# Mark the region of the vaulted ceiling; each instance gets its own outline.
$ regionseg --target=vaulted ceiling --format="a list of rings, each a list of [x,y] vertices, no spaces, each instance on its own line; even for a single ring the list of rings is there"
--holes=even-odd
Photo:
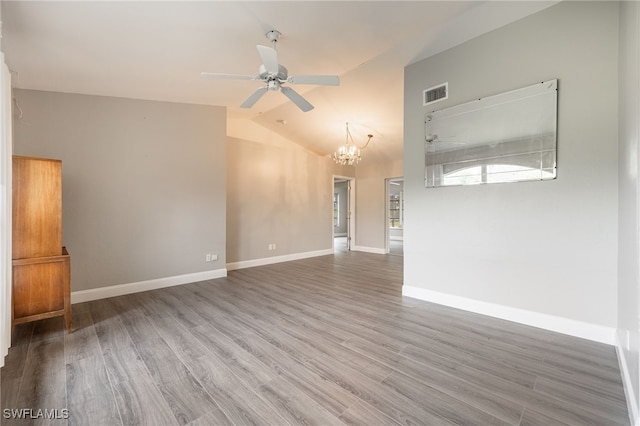
[[[403,71],[405,66],[556,3],[536,1],[501,2],[493,1],[255,1],[111,1],[2,1],[2,47],[12,73],[13,87],[41,90],[223,106],[228,107],[229,133],[259,140],[268,129],[321,155],[329,154],[345,140],[345,124],[347,120],[356,143],[365,143],[367,132],[375,135],[366,155],[373,161],[402,159]],[[291,86],[316,107],[310,112],[302,112],[281,93],[268,92],[250,110],[238,107],[262,83],[257,81],[211,80],[200,78],[200,72],[207,71],[257,75],[260,61],[255,45],[271,45],[264,35],[272,28],[283,33],[277,47],[280,63],[288,68],[290,75],[317,74],[339,75],[342,85],[335,87]]]

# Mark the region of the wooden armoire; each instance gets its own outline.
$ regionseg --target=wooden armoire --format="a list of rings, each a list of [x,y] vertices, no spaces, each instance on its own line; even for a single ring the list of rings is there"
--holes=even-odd
[[[12,250],[13,264],[12,311],[13,325],[63,315],[67,329],[71,332],[70,279],[70,257],[62,243],[62,164],[61,160],[13,156],[13,183]]]

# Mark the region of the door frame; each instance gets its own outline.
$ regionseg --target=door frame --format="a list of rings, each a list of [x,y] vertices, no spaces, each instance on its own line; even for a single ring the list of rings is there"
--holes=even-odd
[[[388,254],[390,253],[390,234],[389,230],[390,228],[389,224],[390,216],[390,206],[391,182],[398,181],[404,181],[403,175],[398,177],[390,177],[385,179],[385,216],[384,226],[385,244],[385,253]]]
[[[347,181],[347,195],[348,193],[347,202],[347,248],[350,252],[355,245],[355,231],[356,227],[355,214],[355,177],[337,175],[333,174],[332,178],[331,209],[332,207],[331,216],[333,219],[333,196],[335,193],[335,183],[338,182]],[[334,246],[335,230],[332,219],[331,224],[332,248],[335,252]]]

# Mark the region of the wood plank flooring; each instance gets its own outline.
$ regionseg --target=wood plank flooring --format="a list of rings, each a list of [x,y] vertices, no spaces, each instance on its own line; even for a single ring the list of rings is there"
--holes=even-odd
[[[629,420],[614,347],[402,297],[402,257],[351,252],[229,272],[229,277],[75,305],[73,309],[74,333],[65,334],[61,317],[23,325],[15,328],[14,344],[0,373],[2,408],[68,409],[69,419],[2,420],[2,424],[139,425],[627,425]]]

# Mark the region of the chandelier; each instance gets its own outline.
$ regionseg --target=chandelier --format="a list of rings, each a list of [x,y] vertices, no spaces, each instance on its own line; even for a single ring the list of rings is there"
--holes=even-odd
[[[368,145],[373,135],[368,133],[368,139],[365,145],[361,148],[357,147],[354,142],[349,130],[348,121],[346,124],[346,140],[345,144],[339,147],[338,150],[333,153],[332,157],[335,162],[340,165],[354,165],[358,163],[361,159],[361,149],[365,149]]]

